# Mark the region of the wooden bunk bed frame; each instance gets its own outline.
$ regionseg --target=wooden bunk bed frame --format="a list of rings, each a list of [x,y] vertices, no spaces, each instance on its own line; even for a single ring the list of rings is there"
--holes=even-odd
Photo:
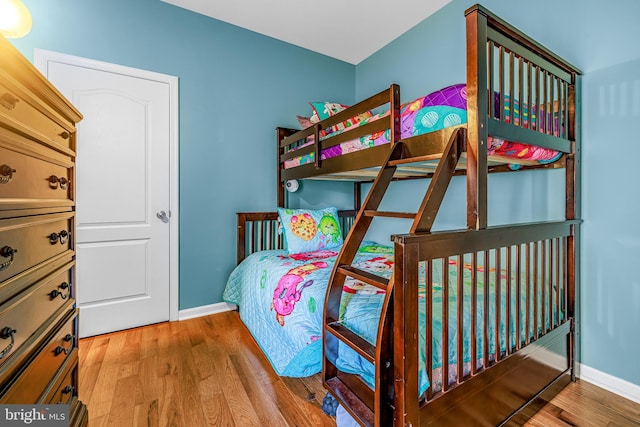
[[[326,387],[360,424],[380,426],[512,425],[521,424],[562,387],[575,378],[575,314],[580,214],[579,97],[580,71],[478,4],[466,10],[468,124],[400,140],[400,89],[395,85],[303,131],[278,128],[278,205],[286,206],[284,182],[293,178],[355,180],[354,211],[342,212],[343,228],[349,231],[332,275],[325,305],[323,380]],[[363,238],[373,216],[394,216],[376,209],[387,188],[390,173],[394,179],[433,178],[410,233],[392,236],[395,261],[393,275],[389,281],[375,347],[335,325],[341,285],[348,274],[373,285],[377,280],[341,265]],[[505,171],[514,160],[487,157],[488,135],[553,149],[564,153],[561,159],[548,165],[525,164],[524,168],[565,168],[565,220],[488,227],[487,214],[487,173]],[[442,304],[442,366],[448,367],[441,385],[435,387],[432,343],[434,306],[431,298],[419,298],[419,265],[426,266],[426,296],[433,294],[433,266],[440,265],[444,273],[453,269],[461,278],[465,264],[470,265],[473,292],[470,342],[465,344],[459,333],[455,341],[456,354],[470,353],[470,368],[460,360],[449,362],[449,324],[456,321],[458,332],[464,327],[462,302],[452,313],[448,304]],[[256,250],[282,248],[276,229],[277,213],[238,213],[238,262]],[[432,232],[431,227],[452,175],[467,175],[467,230]],[[332,363],[338,341],[347,344],[375,365],[375,386],[372,390],[360,377],[342,372]],[[319,156],[323,148],[389,128],[392,143],[324,160]],[[387,117],[321,140],[321,130],[385,104],[391,109]],[[538,113],[536,124],[516,120],[513,102]],[[284,161],[313,151],[316,162],[286,169]],[[479,320],[475,314],[479,306],[486,312],[495,297],[495,316],[508,326],[502,330],[488,315]],[[462,280],[450,284],[443,273],[442,298],[447,302],[450,288],[462,293]],[[425,361],[420,363],[418,327],[426,327]],[[374,182],[362,206],[360,202],[360,182]],[[419,394],[419,369],[427,373],[430,386]],[[504,349],[479,345],[478,335],[483,343],[504,341]],[[500,114],[489,114],[495,110],[494,92],[499,93]],[[426,312],[426,325],[419,326],[419,310]],[[315,144],[300,148],[310,135],[315,135]],[[496,282],[495,294],[490,296],[487,283]],[[505,112],[502,107],[505,99],[510,108]],[[501,300],[509,301],[501,312]]]

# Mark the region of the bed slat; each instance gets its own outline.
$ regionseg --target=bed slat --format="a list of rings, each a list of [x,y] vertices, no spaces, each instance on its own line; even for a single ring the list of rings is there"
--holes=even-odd
[[[462,331],[464,327],[464,298],[460,297],[464,295],[464,282],[463,278],[464,270],[464,259],[463,255],[457,255],[457,267],[456,271],[457,277],[457,325],[458,331]],[[457,383],[460,384],[466,376],[464,373],[464,358],[457,356]],[[464,340],[457,339],[457,355],[464,354]]]
[[[489,306],[490,302],[489,299],[490,295],[489,288],[489,274],[490,268],[489,251],[483,251],[484,256],[483,265],[483,314],[484,312],[483,321],[483,363],[482,368],[485,369],[490,365],[489,354],[490,356],[489,343],[489,321],[490,323]]]
[[[449,265],[448,258],[444,258],[441,260],[442,266],[442,301],[442,336],[441,340],[442,344],[442,391],[446,392],[449,388],[448,369],[444,368],[449,366]]]
[[[500,328],[501,312],[501,270],[502,272],[501,265],[500,249],[495,249],[495,320],[494,329],[495,339],[495,347],[496,347],[494,359],[496,363],[500,361],[501,357],[501,352],[499,344],[502,336]],[[505,323],[505,326],[508,330],[508,323]]]

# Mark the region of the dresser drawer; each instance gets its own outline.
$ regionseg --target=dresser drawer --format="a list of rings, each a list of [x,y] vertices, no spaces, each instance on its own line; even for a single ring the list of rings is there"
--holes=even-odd
[[[41,350],[28,366],[11,384],[7,391],[0,399],[4,403],[37,403],[41,397],[68,357],[76,357],[77,351],[76,323],[78,310],[77,309],[67,315],[67,320],[51,335],[51,339],[46,342]]]
[[[57,378],[55,382],[51,384],[52,388],[43,396],[42,402],[52,404],[68,404],[74,396],[77,396],[78,379],[78,361],[77,352],[71,357],[68,359],[60,373],[61,379]]]
[[[59,309],[73,299],[72,280],[72,263],[68,266],[55,272],[26,289],[0,306],[0,366],[7,362],[26,340],[30,337]]]
[[[73,213],[55,214],[4,220],[0,221],[0,281],[3,281],[34,266],[46,260],[73,248],[72,242],[73,218]]]
[[[9,80],[0,81],[0,123],[39,140],[52,147],[61,146],[68,149],[72,147],[71,141],[72,137],[71,132],[75,129],[67,122],[68,130],[59,123],[64,121],[54,112],[45,107],[45,105],[34,100],[33,96],[19,85],[9,85]]]
[[[72,192],[71,187],[72,169],[5,148],[0,147],[0,209],[12,207],[7,203],[3,204],[7,199],[36,199],[42,201],[49,201],[52,206],[71,206],[73,203],[71,199]]]

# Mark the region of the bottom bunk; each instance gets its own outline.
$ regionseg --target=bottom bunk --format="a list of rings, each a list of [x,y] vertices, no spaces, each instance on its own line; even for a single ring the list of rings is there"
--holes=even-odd
[[[328,330],[339,330],[343,336],[363,336],[372,348],[369,352],[358,352],[342,341],[327,339],[325,370],[334,374],[325,384],[358,422],[367,425],[497,425],[503,422],[519,423],[535,412],[538,403],[571,380],[573,361],[573,317],[574,295],[572,259],[574,220],[453,232],[394,236],[394,247],[363,243],[357,263],[363,270],[382,276],[394,275],[397,284],[389,298],[374,286],[351,276],[341,290],[338,324]],[[226,293],[227,301],[239,303],[241,316],[278,373],[287,376],[306,376],[319,371],[322,360],[321,348],[323,297],[338,248],[292,254],[282,249],[283,242],[278,233],[278,214],[274,213],[239,214],[239,246],[252,255],[232,274]],[[281,285],[287,277],[297,279],[287,282],[295,303],[280,314],[274,301],[287,293]],[[297,338],[279,338],[285,330],[293,331]],[[353,222],[342,216],[343,231]],[[263,264],[274,258],[276,267]],[[259,309],[263,316],[251,320]],[[290,270],[306,272],[296,275]]]
[[[536,409],[537,401],[561,387],[573,376],[575,282],[574,235],[578,221],[559,221],[420,235],[395,236],[395,286],[392,297],[389,331],[381,330],[379,337],[390,337],[386,347],[393,355],[393,373],[379,375],[388,380],[387,389],[393,386],[393,409],[388,415],[401,425],[495,425],[520,421]],[[434,270],[440,264],[442,269],[470,269],[472,324],[464,324],[466,305],[437,304],[438,292],[445,301],[462,286],[461,281],[448,280],[445,273],[440,284]],[[419,386],[419,372],[423,368],[431,381],[438,368],[438,357],[443,366],[449,366],[449,375],[438,388],[430,387],[423,393]],[[415,349],[420,347],[415,331],[443,344],[442,348],[427,345],[425,358],[421,358]],[[426,295],[433,296],[420,301],[420,264],[426,264]],[[458,354],[470,354],[475,363],[467,371],[464,364],[453,358]],[[470,332],[468,337],[452,334],[456,329]],[[427,314],[424,324],[418,318],[423,309]]]

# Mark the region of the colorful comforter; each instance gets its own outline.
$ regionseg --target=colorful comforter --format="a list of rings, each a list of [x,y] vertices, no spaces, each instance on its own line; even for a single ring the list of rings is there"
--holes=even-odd
[[[223,300],[239,305],[240,316],[279,375],[297,377],[309,376],[320,371],[322,363],[322,322],[325,293],[337,252],[325,250],[288,256],[284,250],[253,253],[232,272],[223,295]],[[432,365],[434,370],[431,379],[434,390],[442,386],[443,374],[451,383],[457,379],[457,304],[458,298],[456,286],[449,286],[449,366],[442,372],[442,262],[434,262],[432,269]],[[341,299],[339,321],[374,345],[384,296],[381,290],[348,277],[345,283]],[[506,272],[501,272],[502,297],[500,302],[499,343],[495,342],[496,319],[495,286],[497,272],[491,271],[487,288],[489,292],[489,353],[492,359],[498,350],[501,354],[505,351]],[[388,278],[393,268],[393,248],[366,241],[360,248],[354,262],[354,266]],[[472,269],[468,262],[463,267],[463,363],[465,374],[471,371],[471,325],[473,314],[471,305],[472,285]],[[346,345],[340,344],[335,364],[342,371],[359,375],[369,384],[373,384],[374,367]],[[419,352],[420,366],[424,368],[426,359],[425,276],[425,263],[421,263],[419,274]],[[483,356],[483,325],[485,309],[483,303],[485,289],[483,267],[477,266],[477,281],[476,339],[478,358]],[[525,319],[521,318],[520,338],[533,335],[533,325],[526,325]],[[451,260],[449,270],[449,284],[457,284],[456,261]],[[429,383],[426,373],[421,369],[419,381],[421,393],[427,389]],[[515,343],[515,316],[511,316],[510,343]],[[522,280],[521,306],[526,306],[525,280]],[[514,298],[510,303],[512,313],[517,312]],[[483,360],[476,360],[477,367]],[[516,284],[515,275],[511,282]]]
[[[401,106],[401,139],[419,135],[467,123],[467,100],[465,83],[449,86],[408,103]],[[536,161],[540,163],[547,163],[555,161],[560,157],[561,153],[546,148],[508,141],[489,136],[488,155],[507,157],[521,160]],[[389,143],[390,139],[390,131],[386,130],[349,141],[321,150],[321,159],[327,159],[349,153]],[[285,161],[284,168],[290,168],[314,162],[316,153],[312,153]],[[389,115],[389,111],[358,121],[356,125],[361,126],[372,121]],[[503,107],[508,114],[510,107],[509,96],[505,96]],[[518,104],[516,100],[514,110],[515,120],[519,120]],[[496,110],[500,108],[500,97],[496,93]],[[323,136],[325,138],[350,129],[349,128]],[[531,118],[532,125],[536,120],[535,111]],[[528,121],[526,110],[522,116]]]

